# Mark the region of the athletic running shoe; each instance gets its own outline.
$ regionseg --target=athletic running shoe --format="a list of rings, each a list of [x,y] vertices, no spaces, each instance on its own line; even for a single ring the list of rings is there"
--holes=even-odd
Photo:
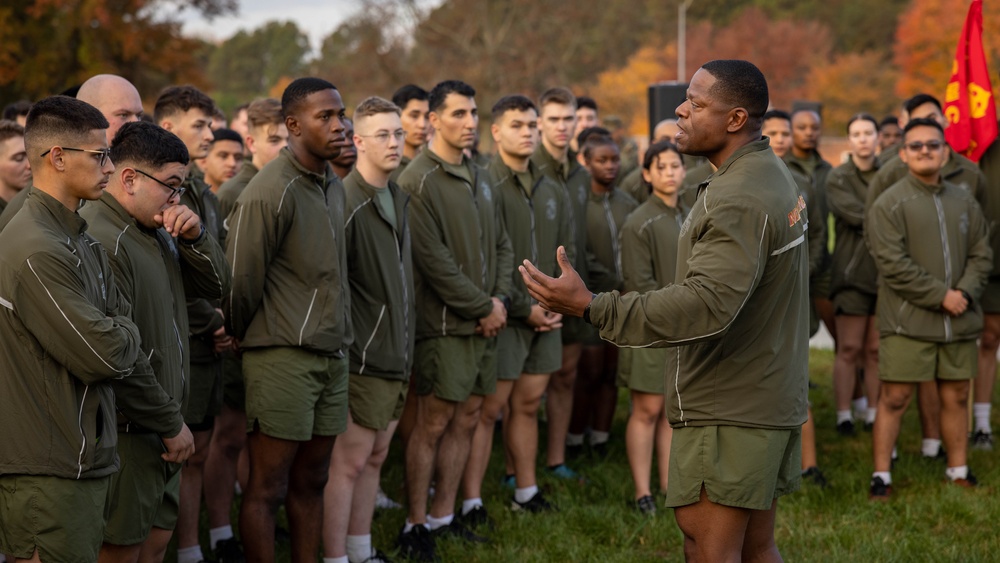
[[[375,505],[376,509],[397,509],[402,508],[402,506],[387,496],[381,488],[380,486],[377,491]]]
[[[549,475],[562,479],[573,480],[580,480],[580,474],[573,470],[563,463],[547,469]]]
[[[984,432],[980,430],[976,430],[971,439],[971,446],[973,450],[984,451],[993,451],[993,440],[991,432]]]
[[[969,471],[966,478],[962,479],[955,479],[953,480],[949,479],[949,482],[954,485],[965,488],[974,488],[978,485],[978,481],[974,475]]]
[[[493,519],[489,516],[485,507],[480,505],[475,507],[469,512],[460,517],[463,524],[470,528],[475,529],[484,526],[491,530],[494,529],[495,525]]]
[[[655,515],[657,511],[656,504],[654,497],[650,495],[645,495],[634,502],[637,510],[644,515],[651,516]]]
[[[392,563],[392,561],[387,555],[382,552],[378,550],[374,550],[371,556],[364,560],[360,563]]]
[[[435,538],[442,537],[450,537],[457,538],[464,541],[472,543],[489,543],[489,538],[477,534],[468,529],[460,520],[456,518],[450,524],[434,529],[431,533]]]
[[[836,429],[838,433],[842,436],[854,436],[856,433],[855,423],[851,420],[845,420],[837,424]]]
[[[885,483],[881,477],[874,477],[871,481],[869,499],[875,501],[888,501],[892,492],[892,486]]]
[[[439,560],[436,554],[434,538],[429,530],[424,525],[414,525],[410,531],[405,533],[401,532],[397,540],[401,556],[408,559],[425,562],[435,562]]]
[[[214,558],[217,563],[245,563],[245,557],[239,541],[235,537],[216,542],[214,549]]]
[[[511,510],[515,512],[525,512],[536,513],[552,511],[557,509],[545,499],[541,491],[537,491],[526,503],[521,503],[514,499],[512,501]]]
[[[514,489],[516,488],[516,480],[515,475],[505,475],[501,481],[501,485],[503,488]]]
[[[812,483],[821,488],[827,488],[828,483],[822,471],[818,467],[814,466],[802,472],[802,476],[803,480],[811,481]]]

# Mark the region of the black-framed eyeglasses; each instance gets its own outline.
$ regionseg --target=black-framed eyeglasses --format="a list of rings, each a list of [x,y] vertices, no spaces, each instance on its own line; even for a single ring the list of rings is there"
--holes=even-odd
[[[60,147],[62,150],[69,151],[83,152],[102,155],[99,164],[103,167],[107,162],[110,157],[110,148],[98,149],[88,149],[68,147]],[[41,154],[42,158],[51,152],[52,147]]]
[[[169,190],[171,191],[170,195],[168,199],[171,199],[175,197],[179,198],[187,189],[183,187],[173,187],[158,179],[150,174],[143,171],[139,169],[133,169],[137,172],[153,180]]]
[[[931,140],[926,142],[918,141],[909,142],[905,144],[905,147],[912,152],[921,152],[925,147],[931,152],[939,150],[944,146],[943,142],[935,140]]]

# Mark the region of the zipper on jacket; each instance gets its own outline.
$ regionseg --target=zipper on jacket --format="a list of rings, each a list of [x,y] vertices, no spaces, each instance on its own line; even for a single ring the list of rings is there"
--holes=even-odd
[[[612,248],[615,263],[614,266],[618,280],[623,279],[619,244],[618,239],[618,230],[612,212],[610,205],[610,196],[606,193],[603,200],[603,205],[605,212],[606,220],[608,224],[611,236]]]
[[[298,345],[301,346],[304,332],[313,308],[316,297],[318,293],[318,289],[319,288],[315,289],[302,326],[300,330]]]
[[[181,340],[180,333],[176,324],[176,318],[172,322],[176,340],[177,340],[180,359],[180,365],[182,366],[181,373],[182,393],[182,397],[185,395],[184,391],[186,388],[186,378],[184,374],[183,367],[184,363],[183,360],[183,356],[184,346]]]
[[[367,351],[375,337],[375,336],[383,318],[386,310],[386,306],[384,303],[381,308],[379,316],[369,338],[366,343],[362,351],[362,360],[358,374],[363,376],[366,365],[366,361]]]
[[[901,322],[903,312],[906,307],[908,303],[904,300],[900,306],[897,312],[897,318],[896,331],[895,329],[896,334],[902,334],[904,333],[902,325],[902,320]]]
[[[78,427],[81,434],[82,441],[81,448],[78,455],[78,473],[76,478],[80,479],[82,475],[82,467],[83,457],[86,449],[87,441],[82,422],[83,411],[89,389],[89,385],[84,386],[84,393],[80,403],[78,414]]]
[[[951,264],[950,247],[948,239],[943,207],[941,201],[940,194],[934,194],[933,198],[939,222],[939,230],[941,238],[944,262],[945,280],[944,279],[947,290],[952,290],[952,271]],[[951,342],[952,338],[951,318],[946,312],[943,316],[946,342]]]

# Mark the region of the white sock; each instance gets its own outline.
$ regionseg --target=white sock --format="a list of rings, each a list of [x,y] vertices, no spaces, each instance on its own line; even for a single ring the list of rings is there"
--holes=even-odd
[[[991,403],[973,403],[973,413],[975,424],[975,431],[980,431],[988,434],[991,433],[990,415],[991,413]]]
[[[837,423],[838,425],[846,421],[852,421],[852,413],[850,409],[840,410],[836,411]]]
[[[434,517],[429,514],[427,516],[427,523],[430,530],[433,531],[439,528],[450,525],[454,518],[454,513],[438,518]]]
[[[922,454],[927,457],[936,457],[940,451],[940,447],[942,442],[938,439],[925,438],[922,442]]]
[[[345,554],[345,556],[329,558],[324,557],[322,560],[323,563],[349,563],[349,558]]]
[[[852,401],[853,409],[855,414],[854,416],[859,419],[864,417],[866,412],[868,408],[868,402],[867,397],[860,397]]]
[[[463,516],[469,513],[477,507],[483,506],[483,502],[481,498],[473,498],[464,500],[462,504],[462,508],[461,512]]]
[[[891,457],[892,460],[894,460],[898,459],[898,452],[896,447],[894,446],[892,450]]]
[[[865,419],[866,423],[874,424],[876,417],[877,412],[877,408],[868,407],[866,411]]]
[[[572,434],[567,434],[566,443],[567,446],[582,446],[584,442],[584,434]]]
[[[210,545],[212,549],[215,549],[219,541],[227,540],[233,538],[234,534],[231,525],[230,525],[209,529],[210,539]]]
[[[968,478],[968,468],[969,467],[966,465],[955,467],[946,467],[946,475],[949,480],[953,481],[959,479],[964,479]]]
[[[595,431],[590,432],[590,445],[595,446],[607,443],[610,435],[609,432]]]
[[[347,535],[346,547],[347,555],[345,561],[339,561],[336,563],[346,563],[349,561],[353,563],[360,563],[371,557],[373,553],[372,546],[372,538],[370,533],[366,535]]]
[[[407,519],[404,525],[403,534],[408,533],[412,530],[414,526],[419,525],[429,529],[428,523],[415,524],[411,522]]]
[[[531,500],[532,497],[539,491],[537,485],[524,488],[515,489],[515,493],[514,497],[517,502],[523,504]]]
[[[200,545],[183,548],[179,548],[177,552],[177,563],[198,563],[204,560],[204,557]]]
[[[891,485],[892,480],[890,472],[874,472],[872,475],[872,479],[881,478],[883,482],[887,485]]]

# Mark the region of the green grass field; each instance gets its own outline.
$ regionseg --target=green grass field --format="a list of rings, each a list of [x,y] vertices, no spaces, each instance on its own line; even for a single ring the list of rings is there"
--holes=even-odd
[[[797,493],[781,498],[776,529],[777,544],[786,561],[904,562],[998,561],[1000,506],[995,491],[1000,479],[999,452],[970,452],[970,465],[982,485],[973,491],[945,485],[943,461],[925,461],[920,458],[920,430],[914,404],[906,416],[899,444],[900,459],[893,472],[894,496],[889,503],[869,503],[866,492],[872,468],[870,433],[860,432],[853,438],[842,438],[835,433],[831,383],[832,351],[811,351],[811,377],[816,386],[810,393],[816,419],[820,465],[831,484],[825,490],[808,483]],[[540,476],[540,485],[560,511],[545,515],[512,514],[507,508],[512,492],[501,488],[502,464],[500,448],[496,448],[483,492],[487,508],[497,524],[492,543],[482,546],[439,541],[438,551],[444,561],[494,562],[589,561],[600,562],[683,561],[682,540],[670,510],[662,508],[654,518],[641,517],[632,507],[633,489],[623,443],[624,425],[628,410],[627,392],[621,393],[609,458],[601,462],[583,461],[575,465],[588,481],[583,485]],[[373,531],[374,545],[391,555],[406,514],[401,509],[377,513]],[[402,463],[398,448],[394,447],[383,473],[383,486],[391,498],[402,501]],[[288,561],[288,546],[279,546],[279,561]]]

